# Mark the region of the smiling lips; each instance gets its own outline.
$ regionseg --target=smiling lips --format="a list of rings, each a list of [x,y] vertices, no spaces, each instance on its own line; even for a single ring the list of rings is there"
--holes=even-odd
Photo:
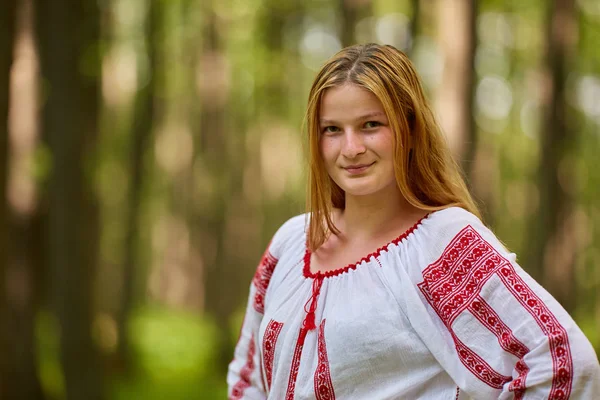
[[[349,173],[349,174],[354,175],[360,174],[366,171],[373,163],[369,164],[363,164],[351,165],[343,168]]]

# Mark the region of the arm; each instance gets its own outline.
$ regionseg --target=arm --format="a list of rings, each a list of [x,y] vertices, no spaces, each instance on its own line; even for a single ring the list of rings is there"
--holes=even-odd
[[[261,361],[258,350],[258,339],[259,329],[264,312],[264,296],[277,261],[267,248],[261,260],[250,286],[250,292],[247,307],[238,342],[235,349],[233,361],[230,363],[227,378],[229,399],[267,399],[262,380],[261,367]]]
[[[267,398],[267,391],[263,382],[262,364],[259,345],[259,330],[263,318],[265,306],[265,298],[273,273],[278,262],[285,252],[286,244],[291,235],[301,233],[304,226],[305,216],[301,215],[292,218],[286,222],[278,229],[263,256],[252,281],[245,315],[238,342],[235,349],[234,358],[230,364],[227,376],[228,392],[229,399],[246,399],[251,400]]]
[[[579,328],[557,301],[517,265],[514,255],[508,253],[494,235],[474,217],[466,223],[452,229],[446,227],[440,234],[444,243],[439,246],[441,254],[422,271],[417,284],[419,297],[431,323],[428,331],[416,327],[432,352],[461,389],[474,398],[525,399],[575,399],[600,398],[600,368],[593,348]]]

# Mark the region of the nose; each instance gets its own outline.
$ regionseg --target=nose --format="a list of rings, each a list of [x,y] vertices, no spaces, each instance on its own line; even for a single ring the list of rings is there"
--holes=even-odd
[[[364,143],[364,139],[360,133],[353,130],[348,130],[344,136],[344,141],[342,147],[342,155],[347,158],[351,159],[356,157],[366,151],[366,147]]]

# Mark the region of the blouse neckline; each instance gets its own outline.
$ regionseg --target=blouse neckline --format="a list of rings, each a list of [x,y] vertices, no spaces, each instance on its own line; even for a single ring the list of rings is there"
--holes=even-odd
[[[416,230],[421,225],[423,221],[432,214],[428,213],[417,221],[416,223],[400,235],[375,251],[370,253],[354,263],[349,264],[344,267],[334,269],[327,271],[319,271],[314,273],[310,271],[311,259],[311,252],[307,243],[305,249],[303,273],[305,278],[320,279],[327,278],[340,275],[357,268],[361,263],[366,262],[371,258],[375,258],[379,257],[382,251],[387,251],[388,247],[392,245],[396,245]]]

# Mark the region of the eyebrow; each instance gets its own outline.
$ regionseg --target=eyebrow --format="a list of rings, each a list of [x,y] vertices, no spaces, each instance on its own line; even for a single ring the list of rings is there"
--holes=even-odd
[[[368,113],[359,117],[354,120],[356,121],[362,121],[373,117],[380,116],[385,116],[386,114],[382,112],[377,111],[375,112]],[[335,124],[336,122],[335,120],[325,119],[320,119],[320,124]]]

